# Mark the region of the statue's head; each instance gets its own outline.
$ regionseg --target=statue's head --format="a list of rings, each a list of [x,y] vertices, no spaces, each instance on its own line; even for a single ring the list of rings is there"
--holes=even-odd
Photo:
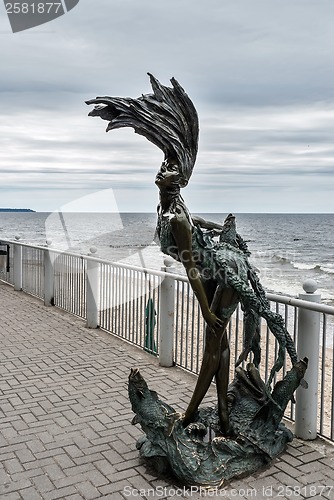
[[[168,160],[164,160],[161,165],[155,179],[155,184],[161,189],[173,190],[181,188],[186,186],[188,182],[184,176],[179,166],[176,161]]]

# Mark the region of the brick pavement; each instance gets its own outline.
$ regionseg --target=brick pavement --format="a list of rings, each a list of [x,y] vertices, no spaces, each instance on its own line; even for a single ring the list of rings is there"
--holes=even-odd
[[[0,336],[1,347],[0,368],[0,499],[16,500],[55,499],[79,500],[96,498],[118,500],[129,498],[189,498],[190,492],[185,492],[168,477],[158,477],[139,457],[134,444],[141,431],[130,423],[133,416],[127,396],[127,379],[131,367],[138,366],[152,388],[158,391],[161,396],[180,411],[184,410],[194,383],[194,376],[179,369],[159,367],[157,359],[113,336],[101,331],[86,329],[83,321],[55,308],[47,308],[39,301],[0,282],[0,309],[1,313]],[[212,491],[209,498],[334,498],[334,448],[319,440],[309,444],[296,439],[282,456],[274,461],[268,469],[242,480],[234,481],[218,494]],[[198,492],[193,492],[192,498],[200,498]],[[215,399],[213,390],[207,399]]]

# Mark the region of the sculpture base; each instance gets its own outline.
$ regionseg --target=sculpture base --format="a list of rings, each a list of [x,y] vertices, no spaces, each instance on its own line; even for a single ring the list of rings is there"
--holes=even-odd
[[[149,459],[160,473],[171,471],[182,483],[189,486],[216,487],[222,486],[225,481],[251,474],[269,464],[271,460],[284,451],[286,444],[293,440],[293,435],[281,422],[286,406],[300,383],[306,369],[307,361],[300,361],[288,372],[283,380],[277,383],[272,392],[267,388],[254,365],[248,364],[246,369],[238,368],[234,380],[229,387],[229,399],[230,437],[220,436],[218,416],[216,408],[201,408],[197,413],[195,421],[185,428],[182,424],[182,415],[176,412],[172,407],[160,400],[154,391],[149,390],[138,370],[132,370],[129,379],[129,394],[133,410],[136,414],[132,423],[139,423],[145,433],[136,443],[142,457]]]
[[[153,444],[145,435],[138,439],[136,445],[141,457],[145,458],[158,474],[168,475],[171,473],[187,486],[197,485],[203,487],[221,487],[228,481],[253,474],[266,466],[285,449],[286,443],[292,441],[294,435],[282,424],[271,441],[275,444],[275,451],[269,456],[266,451],[259,449],[256,443],[243,436],[231,438],[216,437],[205,443],[206,439],[203,440],[203,450],[199,451],[195,436],[190,433],[186,439],[183,434],[183,428],[178,428],[178,440],[183,442],[183,448],[190,444],[190,449],[186,449],[179,455],[168,446],[169,450],[163,454],[160,445]],[[195,448],[195,452],[191,448]]]

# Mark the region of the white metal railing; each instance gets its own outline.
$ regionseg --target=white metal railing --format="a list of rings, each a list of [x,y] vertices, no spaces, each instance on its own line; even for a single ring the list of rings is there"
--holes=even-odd
[[[186,277],[176,274],[170,258],[165,259],[165,267],[159,271],[103,260],[91,254],[83,255],[60,251],[53,248],[29,245],[19,241],[1,241],[9,247],[9,270],[4,267],[0,275],[1,279],[13,285],[15,290],[22,290],[43,300],[46,306],[54,305],[86,320],[87,326],[91,328],[102,328],[158,356],[161,366],[178,366],[197,374],[200,368],[203,350],[204,324],[199,307]],[[300,357],[308,356],[310,361],[306,376],[310,390],[297,389],[297,406],[291,404],[287,409],[286,417],[296,422],[295,431],[303,439],[312,439],[318,434],[334,442],[334,374],[333,341],[334,308],[320,303],[320,295],[306,284],[306,291],[297,298],[267,293],[272,308],[283,316],[287,328],[293,336]],[[234,363],[242,348],[243,336],[243,317],[241,308],[237,308],[228,326],[231,354],[231,368],[230,377],[233,377]],[[266,380],[278,350],[277,341],[263,322],[261,326],[261,346],[262,352],[261,375]],[[279,377],[283,377],[290,366],[287,360]]]

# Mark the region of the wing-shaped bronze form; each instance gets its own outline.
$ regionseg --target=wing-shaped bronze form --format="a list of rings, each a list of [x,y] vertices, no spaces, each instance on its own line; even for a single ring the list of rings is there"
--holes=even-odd
[[[102,97],[98,97],[85,102],[89,105],[96,104],[94,110],[90,112],[88,116],[99,116],[103,119],[109,121],[106,131],[127,127],[132,127],[136,133],[142,135],[162,150],[166,160],[172,163],[177,163],[185,180],[189,181],[196,159],[198,148],[199,125],[197,112],[191,100],[177,81],[173,77],[171,81],[172,87],[163,86],[153,75],[149,74],[153,94],[143,94],[140,98]]]

